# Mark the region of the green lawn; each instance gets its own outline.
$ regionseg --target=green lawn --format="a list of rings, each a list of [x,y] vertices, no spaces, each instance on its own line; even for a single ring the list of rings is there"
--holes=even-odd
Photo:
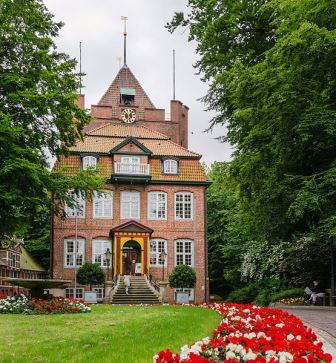
[[[219,316],[216,312],[206,309],[194,307],[170,306],[158,306],[152,307],[130,306],[120,307],[114,306],[94,306],[91,313],[74,315],[33,316],[15,315],[0,315],[0,362],[111,362],[128,363],[152,362],[152,357],[160,350],[168,347],[177,352],[181,346],[187,343],[191,343],[210,334],[218,324]]]

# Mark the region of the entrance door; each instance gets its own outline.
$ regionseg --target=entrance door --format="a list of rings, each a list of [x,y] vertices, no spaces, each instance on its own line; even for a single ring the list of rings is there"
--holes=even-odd
[[[123,249],[123,273],[127,275],[131,274],[134,275],[135,271],[135,266],[137,262],[138,264],[139,257],[137,251],[132,249],[126,248],[128,249]]]

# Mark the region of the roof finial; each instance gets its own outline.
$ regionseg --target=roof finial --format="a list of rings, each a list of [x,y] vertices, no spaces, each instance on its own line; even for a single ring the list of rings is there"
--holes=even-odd
[[[126,59],[126,39],[127,35],[126,26],[127,17],[125,16],[121,16],[121,20],[125,21],[124,22],[124,34],[123,32],[124,36],[124,66],[127,66]]]

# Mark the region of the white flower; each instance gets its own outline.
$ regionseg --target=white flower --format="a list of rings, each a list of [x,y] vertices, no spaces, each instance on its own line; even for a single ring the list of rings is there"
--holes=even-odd
[[[295,338],[292,334],[288,334],[290,335],[287,335],[287,340],[291,341],[292,340]]]
[[[248,353],[244,355],[243,360],[245,361],[249,360],[253,360],[256,359],[257,355],[250,350],[249,351]]]
[[[284,327],[284,324],[283,323],[279,323],[275,325],[276,327],[280,328]]]

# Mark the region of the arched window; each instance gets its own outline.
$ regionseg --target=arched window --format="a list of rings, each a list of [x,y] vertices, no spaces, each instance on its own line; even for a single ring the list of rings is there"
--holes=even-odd
[[[155,192],[149,192],[148,195],[148,218],[149,220],[153,220],[166,219],[167,217],[167,194],[163,192],[157,192],[153,191]]]
[[[82,194],[81,193],[77,193],[73,190],[72,190],[68,192],[69,197],[72,199],[72,204],[71,206],[67,204],[65,210],[66,214],[68,218],[72,218],[76,217],[81,218],[85,218],[85,200]]]
[[[182,240],[176,240],[175,243],[175,264],[176,266],[182,264],[183,264],[194,267],[194,241],[181,239]]]
[[[167,174],[177,174],[178,172],[178,164],[176,160],[172,159],[166,159],[168,160],[164,160],[164,173]]]
[[[168,253],[167,252],[167,241],[162,239],[152,239],[150,242],[150,262],[151,266],[162,267],[163,263],[163,262],[160,256],[162,252]],[[167,263],[167,257],[164,263],[165,267]]]
[[[109,267],[111,263],[111,261],[107,259],[106,258],[106,252],[109,248],[110,253],[112,250],[112,244],[110,240],[93,240],[92,243],[92,262],[100,264],[103,267]]]
[[[113,209],[112,206],[113,199],[112,198],[112,192],[108,191],[104,191],[106,192],[100,193],[95,192],[93,200],[93,218],[112,218]]]
[[[95,168],[97,164],[97,158],[94,156],[84,156],[82,159],[82,169],[85,170],[89,169],[90,168]]]
[[[75,262],[76,260],[76,265],[77,267],[82,266],[84,262],[85,246],[85,240],[81,238],[77,240],[77,247],[76,244],[76,240],[72,238],[73,239],[65,239],[64,242],[64,267],[73,267],[75,266]]]

